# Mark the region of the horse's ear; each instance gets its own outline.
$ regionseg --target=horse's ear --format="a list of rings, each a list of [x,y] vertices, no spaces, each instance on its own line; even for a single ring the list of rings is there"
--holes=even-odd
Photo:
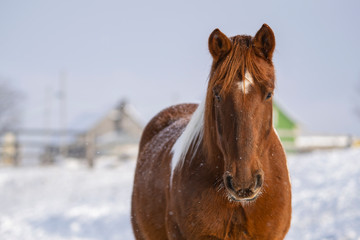
[[[208,41],[209,49],[210,52],[214,60],[218,60],[222,57],[229,53],[232,47],[232,44],[229,38],[218,29],[215,29],[211,34]]]
[[[272,60],[272,55],[274,51],[275,47],[275,38],[274,34],[272,30],[267,24],[263,24],[259,31],[256,34],[253,41],[253,44],[255,51],[256,54],[259,55],[267,60]]]

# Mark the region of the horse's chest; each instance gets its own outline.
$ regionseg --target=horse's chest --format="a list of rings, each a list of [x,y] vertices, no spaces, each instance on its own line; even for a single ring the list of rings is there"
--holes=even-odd
[[[193,183],[191,188],[182,187],[173,189],[171,213],[172,211],[176,217],[173,222],[178,228],[185,239],[238,239],[250,239],[247,228],[248,228],[248,220],[244,209],[240,206],[231,206],[222,193],[211,187],[204,187],[196,184],[201,181],[192,181]],[[197,191],[193,191],[193,189],[197,189]]]
[[[216,238],[228,240],[237,239],[237,240],[242,239],[251,239],[251,238],[248,232],[247,225],[247,221],[245,216],[242,211],[235,210],[230,212],[229,210],[222,213],[218,215],[212,219],[214,223],[213,227],[207,229],[210,236],[216,236]]]
[[[185,235],[192,236],[197,236],[196,239],[201,239],[205,236],[205,239],[224,239],[229,240],[252,239],[248,231],[248,222],[245,215],[243,209],[230,209],[217,203],[213,204],[209,204],[198,202],[196,207],[195,205],[191,212],[184,216],[187,221],[187,225],[190,227],[184,227],[187,229],[192,229]],[[179,224],[183,226],[185,225]]]

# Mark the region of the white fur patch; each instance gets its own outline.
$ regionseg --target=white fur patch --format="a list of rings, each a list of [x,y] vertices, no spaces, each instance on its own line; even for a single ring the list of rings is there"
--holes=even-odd
[[[250,73],[247,70],[245,73],[245,82],[243,81],[238,82],[238,88],[243,92],[246,94],[249,93],[251,86],[254,82],[252,77]]]
[[[181,136],[177,140],[173,146],[172,151],[173,155],[171,165],[170,186],[172,183],[172,179],[174,172],[175,168],[179,165],[180,168],[184,164],[185,156],[189,149],[192,143],[198,138],[198,142],[193,146],[195,151],[198,148],[203,136],[204,113],[205,109],[205,101],[201,102],[196,110],[193,114],[189,122]]]

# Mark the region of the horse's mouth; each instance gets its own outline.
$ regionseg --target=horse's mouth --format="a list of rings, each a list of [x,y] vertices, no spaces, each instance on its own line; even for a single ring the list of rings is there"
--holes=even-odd
[[[227,189],[226,188],[228,198],[230,201],[239,202],[252,202],[256,200],[261,194],[261,189],[259,189],[253,193],[248,195],[249,196],[243,197],[244,196],[239,196],[231,190]]]

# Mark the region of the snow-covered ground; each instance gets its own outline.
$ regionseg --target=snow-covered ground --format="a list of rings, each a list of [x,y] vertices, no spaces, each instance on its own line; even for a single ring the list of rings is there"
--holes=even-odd
[[[310,154],[299,155],[290,157],[288,159],[292,183],[293,201],[293,213],[291,229],[286,239],[317,239],[360,240],[360,149],[353,149],[351,150],[343,150],[324,152],[317,152]]]
[[[116,166],[109,164],[103,165],[91,170],[71,164],[49,167],[0,168],[0,240],[77,240],[94,239],[98,240],[133,239],[130,222],[130,200],[135,161],[128,161]],[[292,227],[286,239],[339,239],[343,240],[360,239],[360,149],[323,152],[290,156],[288,159],[293,188],[293,214]]]
[[[74,164],[63,166],[36,168],[0,169],[0,240],[83,240],[87,239],[108,240],[133,239],[130,221],[130,197],[132,189],[133,174],[135,166],[135,161],[128,161],[115,168],[102,167],[90,170],[85,167],[78,167]]]

